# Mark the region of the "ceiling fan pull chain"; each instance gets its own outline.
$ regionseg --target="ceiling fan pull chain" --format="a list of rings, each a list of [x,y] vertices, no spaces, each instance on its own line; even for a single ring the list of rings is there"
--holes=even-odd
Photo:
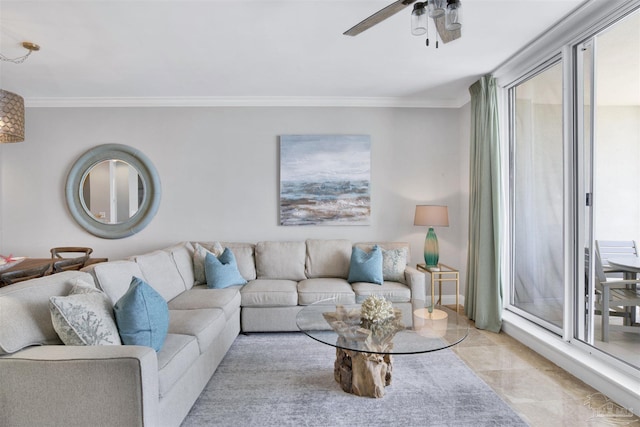
[[[428,23],[429,19],[427,17],[426,26],[426,32],[427,36],[426,41],[426,46],[429,47],[429,42],[430,44],[429,37],[429,27]]]

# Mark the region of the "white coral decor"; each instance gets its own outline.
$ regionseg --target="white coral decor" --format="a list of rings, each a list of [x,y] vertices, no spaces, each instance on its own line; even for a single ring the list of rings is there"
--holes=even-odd
[[[376,323],[382,322],[391,318],[394,316],[394,311],[391,302],[382,297],[374,296],[370,296],[361,304],[361,319]]]

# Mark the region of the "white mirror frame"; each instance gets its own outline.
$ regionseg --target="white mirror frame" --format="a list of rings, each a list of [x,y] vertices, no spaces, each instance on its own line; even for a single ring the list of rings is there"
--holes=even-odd
[[[144,229],[154,217],[159,207],[161,196],[161,186],[159,176],[153,164],[142,152],[129,146],[118,144],[104,144],[91,149],[81,156],[73,165],[68,175],[65,190],[68,208],[75,221],[87,231],[96,236],[109,239],[117,239],[130,236]],[[105,160],[121,160],[133,166],[138,172],[144,187],[144,196],[137,213],[127,220],[117,224],[108,224],[102,223],[90,215],[82,197],[82,183],[93,166]]]

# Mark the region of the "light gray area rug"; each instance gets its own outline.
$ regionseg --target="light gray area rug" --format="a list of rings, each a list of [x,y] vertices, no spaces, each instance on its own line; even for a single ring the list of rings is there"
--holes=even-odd
[[[334,348],[320,343],[300,333],[266,333],[239,336],[236,340],[183,423],[183,427],[202,426],[472,426],[527,426],[521,418],[449,349],[426,354],[394,356],[393,380],[384,397],[379,399],[360,397],[343,392],[333,377]]]

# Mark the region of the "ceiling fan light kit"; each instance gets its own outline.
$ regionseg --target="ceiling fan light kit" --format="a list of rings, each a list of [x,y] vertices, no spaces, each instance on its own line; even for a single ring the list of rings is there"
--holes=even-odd
[[[453,31],[460,30],[461,26],[462,26],[461,21],[462,10],[460,1],[453,1],[449,0],[448,3],[445,16],[445,28],[449,31]]]
[[[344,35],[355,36],[394,15],[413,3],[413,9],[411,13],[411,34],[418,36],[427,34],[426,45],[429,46],[428,29],[428,17],[432,18],[435,24],[436,30],[436,49],[438,46],[438,38],[444,43],[460,38],[462,25],[461,0],[429,0],[422,2],[417,2],[414,0],[398,0],[375,13],[343,33]]]
[[[414,4],[413,10],[411,16],[411,31],[413,35],[418,36],[426,34],[428,31],[428,20],[427,13],[424,7],[424,3],[419,2]]]
[[[445,5],[446,1],[444,0],[430,0],[426,2],[423,3],[428,4],[429,16],[433,18],[436,18],[444,15],[445,13]]]

